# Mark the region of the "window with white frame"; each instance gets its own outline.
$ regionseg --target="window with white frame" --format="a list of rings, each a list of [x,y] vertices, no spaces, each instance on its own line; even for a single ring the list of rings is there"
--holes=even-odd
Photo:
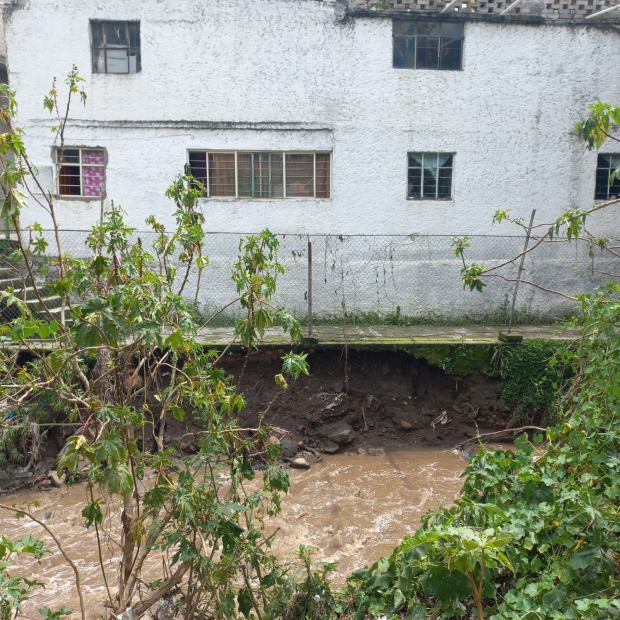
[[[229,152],[189,151],[189,163],[192,176],[204,184],[208,197],[236,197],[242,199],[331,198],[331,154],[327,152],[263,152],[243,151]]]
[[[410,153],[408,155],[408,187],[407,198],[413,200],[447,200],[452,198],[452,179],[454,154],[448,153]]]
[[[104,193],[105,187],[105,154],[103,149],[81,148],[65,148],[56,150],[56,163],[58,167],[58,181],[57,194],[63,196],[75,196],[98,197]]]
[[[599,154],[598,157],[596,174],[595,197],[596,200],[611,200],[620,196],[620,154]],[[615,178],[612,179],[612,173]]]
[[[93,73],[103,73],[124,74],[141,72],[140,31],[140,23],[123,21],[91,21]]]

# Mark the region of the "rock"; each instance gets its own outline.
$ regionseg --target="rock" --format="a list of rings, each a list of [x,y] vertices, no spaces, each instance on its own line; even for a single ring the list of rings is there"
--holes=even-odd
[[[369,456],[384,456],[385,452],[384,448],[380,447],[377,447],[373,448],[368,448],[367,452]]]
[[[414,426],[410,423],[406,421],[402,420],[400,424],[401,424],[402,429],[407,430],[411,430],[413,427]]]
[[[298,444],[294,441],[285,438],[281,440],[282,450],[282,456],[285,458],[293,458],[297,454],[298,448]]]
[[[382,403],[377,397],[373,395],[369,395],[368,398],[368,404],[369,406],[372,410],[377,411],[382,407]]]
[[[475,420],[476,419],[479,417],[479,410],[475,409],[471,409],[469,413],[467,414],[470,418]]]
[[[295,458],[290,461],[291,468],[292,467],[298,469],[310,469],[311,466],[305,458]]]
[[[66,480],[66,474],[63,473],[62,476],[59,476],[56,471],[52,471],[48,472],[47,476],[52,486],[59,488],[62,487]]]
[[[366,455],[367,453],[366,449],[365,449],[361,447],[356,451],[361,455]]]
[[[338,382],[332,388],[334,392],[338,393],[342,393],[344,388],[344,386],[342,382]]]
[[[462,408],[458,405],[453,403],[452,408],[455,412],[459,414],[462,413]]]
[[[342,425],[329,433],[328,438],[331,441],[336,444],[341,445],[347,444],[351,442],[355,439],[355,432],[351,426],[347,425]]]
[[[329,454],[334,454],[338,452],[339,448],[338,444],[332,442],[328,440],[326,440],[322,442],[322,452]]]

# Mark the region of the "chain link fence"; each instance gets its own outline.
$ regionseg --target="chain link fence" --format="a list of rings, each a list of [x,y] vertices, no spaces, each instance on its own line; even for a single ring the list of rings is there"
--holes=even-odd
[[[287,273],[278,277],[275,304],[285,307],[305,325],[311,311],[314,325],[337,325],[345,319],[349,325],[454,325],[507,325],[515,283],[501,278],[516,279],[518,270],[517,260],[484,278],[486,284],[482,293],[463,288],[461,280],[462,259],[455,255],[451,235],[280,235],[279,259]],[[581,240],[570,242],[561,238],[545,242],[526,256],[522,278],[544,288],[572,295],[590,291],[613,277],[597,272],[620,273],[620,261],[608,253]],[[203,250],[210,260],[199,281],[197,269],[192,268],[182,295],[195,306],[196,312],[206,320],[237,296],[231,274],[243,235],[238,233],[208,233]],[[517,295],[513,325],[549,324],[572,314],[578,306],[574,301],[532,286],[521,284]],[[523,251],[524,236],[471,236],[464,260],[489,267],[501,264]],[[86,258],[91,254],[85,243],[89,231],[62,230],[60,236],[63,252],[77,258]],[[2,288],[13,287],[19,296],[24,295],[24,281],[16,277],[15,266],[10,266],[8,245],[16,247],[17,241],[3,241]],[[210,325],[217,327],[233,325],[242,310],[237,303],[219,314]],[[54,277],[54,231],[45,231],[49,255],[45,262],[51,266],[47,278]],[[135,232],[133,242],[139,237],[146,248],[152,247],[156,237],[153,232]],[[18,310],[3,303],[5,320],[16,316]],[[36,309],[38,301],[29,290],[26,280],[26,296]],[[36,278],[45,281],[39,266]],[[22,233],[22,242],[28,243],[27,234]],[[179,264],[178,274],[186,272]]]

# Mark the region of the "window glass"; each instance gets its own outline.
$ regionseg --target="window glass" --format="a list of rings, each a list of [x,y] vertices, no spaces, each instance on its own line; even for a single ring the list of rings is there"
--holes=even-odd
[[[286,154],[286,193],[287,197],[314,197],[314,159],[313,155],[307,154]]]
[[[612,200],[620,197],[620,174],[615,176],[611,181],[611,176],[620,165],[620,154],[599,154],[598,156],[595,183],[595,199],[600,200]]]
[[[234,153],[209,153],[208,158],[208,165],[209,195],[215,197],[236,197],[235,169],[235,157]]]
[[[111,21],[107,22],[91,22],[92,54],[93,73],[110,73],[119,74],[136,73],[141,71],[140,40],[140,22]]]
[[[239,197],[270,198],[283,198],[283,166],[281,153],[238,153],[238,171]]]
[[[452,195],[452,183],[453,155],[442,153],[408,153],[408,181],[407,198],[413,200],[427,199],[444,200],[450,199]]]
[[[127,27],[125,22],[105,22],[105,41],[106,47],[128,46],[127,31]]]
[[[129,73],[128,56],[128,49],[106,49],[107,63],[107,73]]]
[[[58,177],[58,195],[73,196],[84,196],[95,197],[103,195],[105,188],[105,152],[101,149],[65,149],[61,155],[60,148],[56,153],[56,159],[60,166]]]
[[[330,159],[330,153],[321,153],[316,155],[316,198],[329,198],[331,194],[331,182]]]
[[[393,20],[393,67],[398,68],[407,68],[441,70],[461,70],[462,66],[463,23],[445,22],[403,21]]]
[[[331,194],[331,153],[238,152],[234,153],[219,153],[203,151],[190,151],[188,159],[191,174],[205,185],[208,191],[208,197],[235,197],[246,199],[256,198],[261,199],[310,198],[330,199]]]

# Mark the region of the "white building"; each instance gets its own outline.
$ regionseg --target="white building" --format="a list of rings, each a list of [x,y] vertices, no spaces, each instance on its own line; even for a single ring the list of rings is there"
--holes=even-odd
[[[55,75],[61,81],[74,63],[86,79],[87,105],[73,104],[66,145],[102,151],[105,170],[69,168],[63,192],[98,193],[97,184],[89,190],[90,176],[105,175],[106,199],[122,203],[132,224],[143,229],[145,216],[154,213],[164,220],[172,209],[163,191],[190,158],[205,170],[204,160],[211,159],[211,197],[204,202],[210,231],[254,231],[265,226],[283,233],[374,233],[497,234],[490,221],[496,209],[509,207],[526,217],[534,206],[543,220],[571,208],[589,207],[594,200],[597,158],[570,132],[589,104],[599,100],[619,104],[620,9],[587,21],[585,15],[610,5],[613,0],[550,0],[543,6],[524,0],[507,13],[501,0],[450,3],[446,0],[398,0],[368,9],[363,0],[320,2],[316,0],[145,0],[140,2],[80,0],[14,0],[4,5],[10,86],[18,92],[19,119],[31,157],[42,168],[53,165],[56,140],[51,128],[56,122],[41,105]],[[58,201],[63,226],[85,228],[100,217],[100,198],[70,195]],[[435,168],[426,170],[428,200],[418,200],[422,188],[410,189],[422,170],[407,170],[408,154],[430,153],[425,161],[451,164],[435,187]],[[443,28],[442,70],[438,69],[435,33]],[[395,68],[414,64],[413,47],[417,35],[419,68]],[[83,153],[84,161],[103,161],[94,154]],[[419,166],[422,158],[412,154],[408,162]],[[24,223],[42,216],[24,213]]]
[[[603,146],[604,159],[586,149],[571,130],[597,99],[619,105],[620,9],[586,20],[587,16],[611,6],[614,0],[498,0],[370,0],[261,0],[106,0],[6,0],[4,13],[10,86],[18,92],[19,119],[31,157],[50,179],[58,144],[52,128],[57,122],[41,105],[55,75],[60,82],[75,63],[86,80],[87,104],[74,103],[66,143],[68,148],[58,206],[62,227],[82,230],[99,220],[102,191],[127,211],[129,222],[140,230],[151,213],[165,223],[174,209],[163,192],[188,161],[210,189],[204,205],[209,231],[254,232],[265,227],[279,233],[504,235],[515,231],[491,225],[494,211],[508,207],[524,218],[536,207],[538,221],[547,221],[570,208],[588,208],[597,197],[620,191],[604,181],[619,145]],[[600,217],[599,227],[607,236],[620,233],[616,216]],[[46,222],[40,209],[23,212],[22,223]]]

